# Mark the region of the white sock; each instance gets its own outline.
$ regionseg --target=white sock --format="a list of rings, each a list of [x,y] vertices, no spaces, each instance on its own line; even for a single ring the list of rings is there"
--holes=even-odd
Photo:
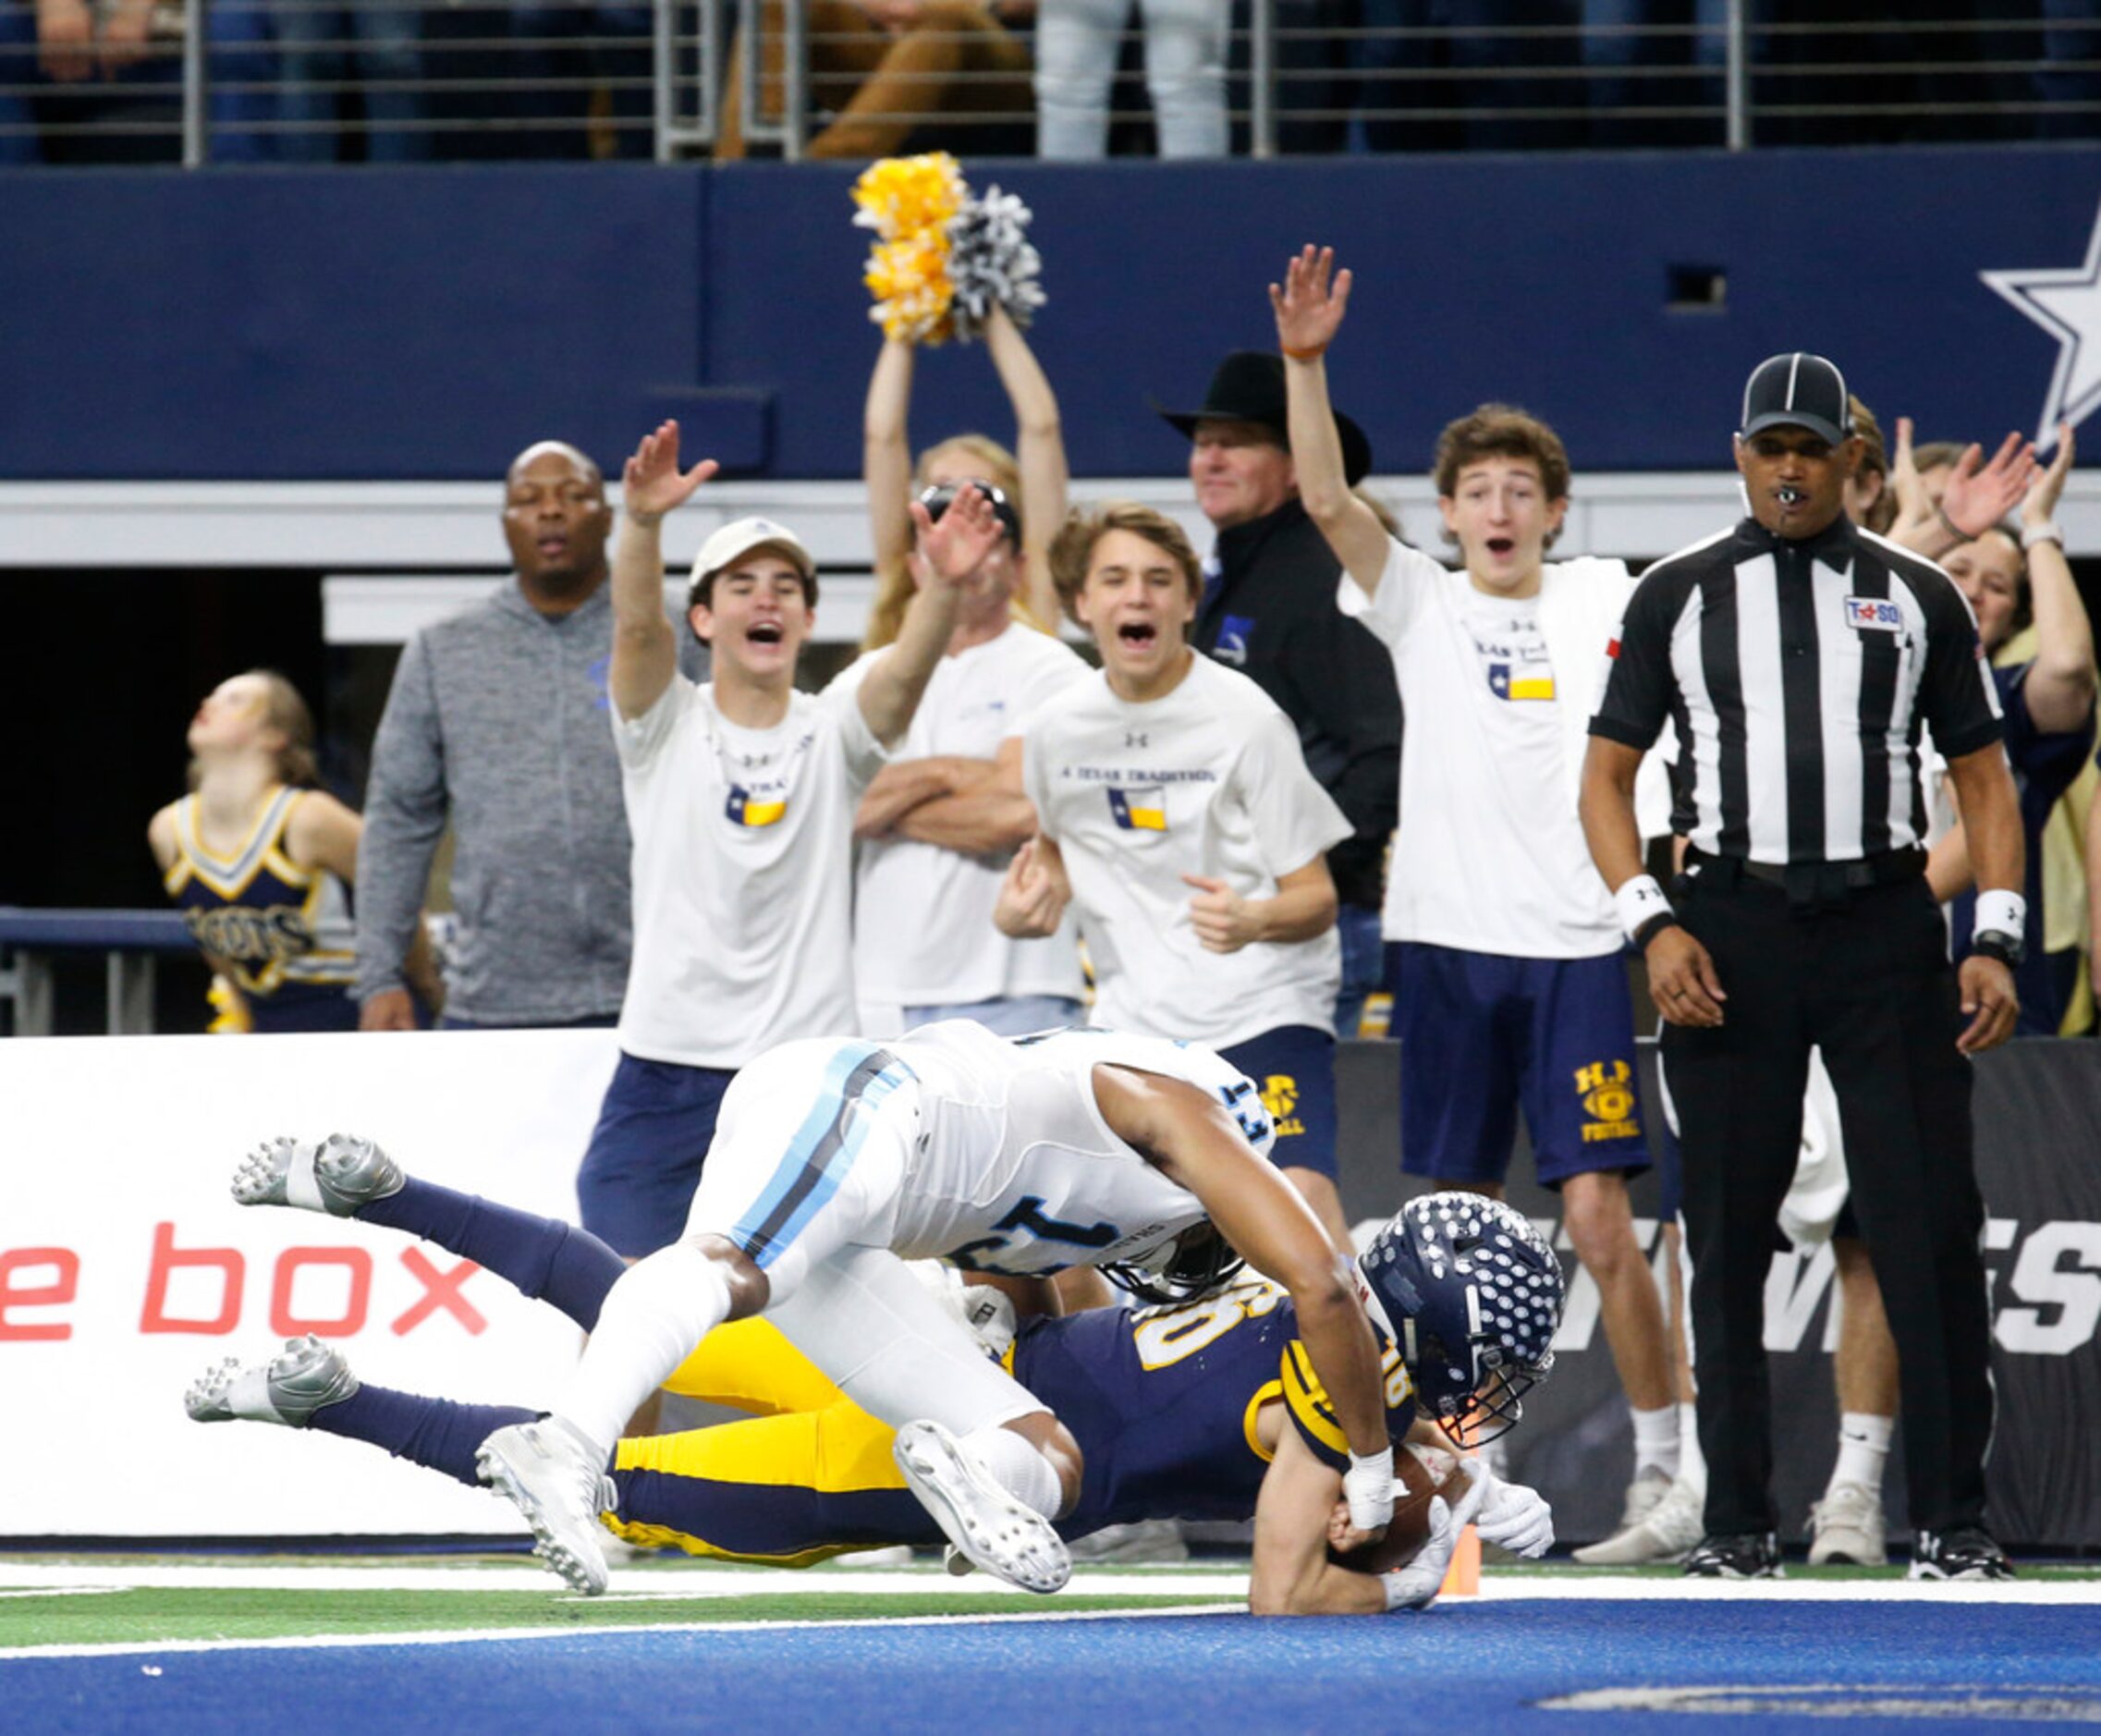
[[[1696,1404],[1686,1402],[1677,1406],[1680,1415],[1680,1476],[1704,1491],[1706,1485],[1706,1468],[1699,1439]]]
[[[1655,1468],[1671,1479],[1677,1476],[1681,1460],[1680,1408],[1674,1403],[1650,1410],[1631,1407],[1635,1444],[1635,1466],[1637,1476],[1643,1469]]]
[[[1877,1492],[1881,1490],[1893,1432],[1894,1418],[1869,1413],[1846,1412],[1841,1415],[1838,1455],[1826,1491],[1841,1483],[1857,1483]]]
[[[730,1312],[728,1281],[715,1262],[691,1245],[675,1244],[644,1258],[626,1271],[605,1298],[597,1325],[555,1412],[608,1452],[637,1408]]]
[[[1057,1474],[1049,1459],[1014,1430],[998,1425],[980,1429],[963,1437],[961,1442],[982,1461],[996,1481],[1016,1498],[1046,1519],[1055,1518],[1062,1502],[1062,1491]]]

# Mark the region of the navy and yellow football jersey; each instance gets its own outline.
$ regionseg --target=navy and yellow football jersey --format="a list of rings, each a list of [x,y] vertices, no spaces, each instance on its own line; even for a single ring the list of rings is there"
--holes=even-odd
[[[1276,1400],[1312,1451],[1339,1471],[1349,1464],[1345,1438],[1296,1334],[1295,1312],[1285,1291],[1252,1275],[1204,1301],[1162,1307],[1102,1309],[1024,1325],[1011,1352],[1011,1371],[1069,1427],[1086,1460],[1082,1496],[1057,1529],[1070,1538],[1140,1517],[1249,1520],[1269,1460],[1256,1433],[1262,1405]],[[677,1435],[620,1441],[612,1473],[620,1496],[612,1528],[634,1543],[676,1546],[690,1553],[800,1565],[848,1550],[891,1543],[940,1544],[943,1534],[906,1487],[890,1454],[891,1430],[843,1398],[770,1324],[755,1319],[720,1329],[666,1385],[672,1390],[777,1414]],[[1389,1434],[1398,1445],[1415,1418],[1411,1385],[1390,1346],[1385,1359]]]
[[[224,961],[249,1004],[256,1031],[352,1029],[358,1011],[348,992],[354,982],[354,935],[348,896],[339,879],[324,870],[300,868],[286,853],[285,834],[301,791],[281,787],[269,800],[245,841],[231,856],[221,857],[204,846],[198,826],[198,797],[187,796],[175,805],[176,859],[164,876],[165,886],[201,949]]]

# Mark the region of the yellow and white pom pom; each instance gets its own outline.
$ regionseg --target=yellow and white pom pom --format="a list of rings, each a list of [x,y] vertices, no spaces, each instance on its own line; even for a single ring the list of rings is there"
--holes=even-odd
[[[869,315],[889,337],[917,344],[938,344],[950,336],[953,288],[948,275],[948,246],[945,231],[938,230],[878,244],[872,250],[863,280],[875,300]]]
[[[873,228],[882,241],[894,241],[940,228],[961,209],[968,191],[958,161],[947,153],[934,153],[917,156],[882,159],[871,165],[856,182],[851,194],[858,207],[856,225]]]

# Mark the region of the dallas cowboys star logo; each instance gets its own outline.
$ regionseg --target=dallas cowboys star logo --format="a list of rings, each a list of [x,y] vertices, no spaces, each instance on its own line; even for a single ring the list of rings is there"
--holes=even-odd
[[[2078,425],[2101,406],[2101,212],[2097,214],[2083,264],[2079,267],[1985,271],[1978,275],[1985,285],[2059,340],[2060,350],[2041,418],[2035,445],[2046,451],[2055,444],[2059,421]]]

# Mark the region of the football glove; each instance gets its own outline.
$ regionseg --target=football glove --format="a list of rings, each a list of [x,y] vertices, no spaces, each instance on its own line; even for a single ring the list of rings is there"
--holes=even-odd
[[[1381,1575],[1388,1611],[1428,1608],[1441,1590],[1452,1556],[1465,1525],[1473,1521],[1487,1493],[1484,1473],[1475,1461],[1465,1461],[1471,1481],[1468,1489],[1454,1505],[1439,1496],[1429,1503],[1429,1534],[1416,1556],[1407,1566]]]
[[[1501,1480],[1484,1467],[1476,1473],[1484,1494],[1473,1522],[1482,1539],[1527,1558],[1538,1558],[1552,1546],[1555,1534],[1550,1506],[1543,1497],[1527,1486]]]
[[[1362,1532],[1379,1532],[1388,1523],[1393,1514],[1395,1476],[1391,1447],[1373,1455],[1350,1454],[1350,1464],[1343,1478],[1343,1493],[1352,1526]]]

